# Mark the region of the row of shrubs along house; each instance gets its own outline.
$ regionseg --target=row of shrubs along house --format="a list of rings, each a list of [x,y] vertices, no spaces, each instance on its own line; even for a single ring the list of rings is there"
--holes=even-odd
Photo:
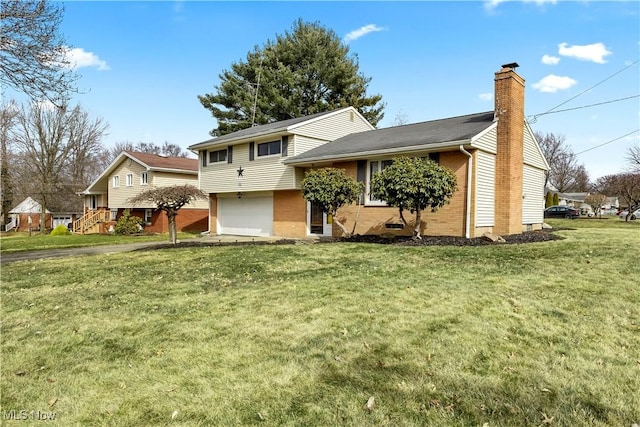
[[[74,222],[74,232],[104,232],[126,209],[145,219],[149,231],[166,231],[166,219],[150,206],[132,206],[126,201],[146,186],[192,183],[208,195],[207,200],[199,200],[179,210],[178,229],[221,234],[299,238],[316,235],[339,236],[341,231],[318,207],[304,200],[300,184],[308,169],[326,167],[340,168],[365,185],[364,200],[338,210],[338,217],[349,230],[354,227],[357,234],[384,234],[411,235],[414,224],[402,227],[397,209],[371,197],[368,190],[371,177],[398,156],[428,157],[455,172],[459,188],[447,205],[435,212],[426,212],[422,218],[422,234],[475,237],[490,232],[500,235],[514,234],[542,228],[543,219],[545,172],[549,167],[524,116],[525,81],[515,70],[518,64],[505,64],[495,75],[495,110],[376,130],[354,107],[349,107],[249,128],[192,145],[189,149],[198,154],[198,159],[172,158],[124,151],[85,191],[85,215]]]

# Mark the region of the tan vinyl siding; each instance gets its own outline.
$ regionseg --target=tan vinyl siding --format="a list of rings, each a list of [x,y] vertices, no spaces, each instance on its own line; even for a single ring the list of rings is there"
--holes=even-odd
[[[309,137],[331,141],[339,138],[348,134],[370,130],[372,129],[371,125],[358,114],[351,109],[347,109],[336,114],[316,120],[292,129],[293,133]],[[301,154],[300,150],[295,154]]]
[[[525,125],[524,136],[524,151],[523,149],[524,163],[527,165],[533,166],[542,169],[546,170],[546,166],[544,158],[536,140],[529,127]]]
[[[495,155],[478,150],[477,155],[476,191],[476,214],[475,223],[476,227],[485,227],[494,225],[495,217]]]
[[[144,186],[140,186],[140,172],[147,169],[134,161],[129,165],[129,161],[125,160],[109,175],[108,182],[109,204],[109,208],[128,208],[133,206],[127,201],[144,189],[148,188],[148,185]],[[133,186],[127,187],[127,175],[131,173],[133,176]],[[113,187],[113,176],[119,176],[119,187]],[[150,208],[154,205],[148,204],[136,205],[141,208]],[[151,183],[151,174],[148,179]]]
[[[544,183],[545,179],[543,170],[526,165],[523,167],[523,224],[539,224],[543,222],[544,194]]]
[[[482,150],[492,153],[497,153],[497,128],[495,122],[488,131],[483,134],[477,139],[473,141],[472,145]]]
[[[318,147],[330,141],[324,139],[320,139],[303,136],[299,135],[295,135],[293,139],[293,147],[294,152],[292,156],[298,155],[310,150]]]
[[[200,169],[200,189],[206,193],[223,193],[228,192],[232,193],[254,191],[270,191],[282,189],[295,189],[295,174],[294,167],[284,165],[283,161],[287,158],[279,155],[260,157],[256,154],[253,161],[249,161],[249,143],[234,146],[233,157],[233,163],[214,163]],[[274,140],[272,137],[255,141],[256,147],[258,143]],[[238,178],[238,170],[241,166],[243,170],[243,176]]]

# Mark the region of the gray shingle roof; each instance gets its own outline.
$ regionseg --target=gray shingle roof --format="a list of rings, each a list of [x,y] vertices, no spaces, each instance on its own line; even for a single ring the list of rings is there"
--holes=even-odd
[[[328,160],[334,158],[342,158],[356,155],[360,153],[383,152],[389,150],[395,151],[411,147],[423,146],[427,149],[430,144],[465,141],[470,139],[490,126],[494,120],[494,111],[479,113],[412,124],[350,134],[289,159],[285,163],[294,163],[313,161]]]
[[[291,126],[326,115],[338,110],[332,110],[334,111],[322,112],[305,116],[252,127],[234,132],[215,138],[210,139],[190,146],[189,149],[197,149],[208,145],[221,143],[264,135],[288,129]]]

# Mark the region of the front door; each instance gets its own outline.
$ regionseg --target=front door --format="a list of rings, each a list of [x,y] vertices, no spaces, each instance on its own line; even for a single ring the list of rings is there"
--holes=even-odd
[[[317,203],[307,202],[308,216],[308,224],[309,234],[311,235],[332,236],[332,226],[329,222],[329,217],[326,213],[322,211]]]

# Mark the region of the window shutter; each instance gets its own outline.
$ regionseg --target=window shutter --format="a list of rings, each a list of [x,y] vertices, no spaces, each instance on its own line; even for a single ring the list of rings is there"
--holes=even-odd
[[[249,160],[252,161],[254,160],[255,152],[255,142],[250,142],[249,147]]]
[[[281,153],[282,157],[287,157],[288,155],[288,136],[286,135],[284,136],[282,136],[282,142]]]
[[[207,152],[208,151],[204,150],[201,152],[202,158],[202,166],[205,167],[207,166]]]
[[[233,148],[232,146],[228,146],[227,149],[227,163],[230,164],[232,163],[232,156]]]
[[[367,165],[367,161],[365,160],[358,160],[357,163],[357,181],[360,182],[365,183],[366,179]],[[362,191],[359,198],[359,202],[358,203],[362,205],[364,204],[364,191]]]

